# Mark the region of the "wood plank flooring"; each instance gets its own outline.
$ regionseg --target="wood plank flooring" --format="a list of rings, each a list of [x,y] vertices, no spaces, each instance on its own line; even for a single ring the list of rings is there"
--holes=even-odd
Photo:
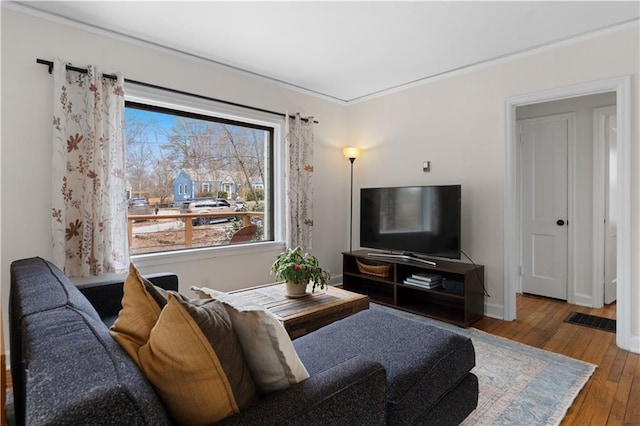
[[[635,354],[621,349],[616,346],[614,333],[562,322],[573,311],[615,319],[616,309],[615,303],[598,310],[569,304],[564,302],[530,295],[517,295],[517,320],[510,322],[485,318],[473,324],[475,328],[516,341],[553,352],[562,354],[598,365],[597,369],[577,397],[561,425],[640,425],[640,354]]]

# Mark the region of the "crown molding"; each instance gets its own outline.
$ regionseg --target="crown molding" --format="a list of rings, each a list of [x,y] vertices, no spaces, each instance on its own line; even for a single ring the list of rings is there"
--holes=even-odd
[[[356,104],[410,89],[416,87],[472,72],[510,61],[516,60],[612,33],[640,26],[640,19],[636,18],[627,21],[562,39],[556,40],[518,51],[441,72],[437,74],[425,76],[421,78],[350,99],[344,99],[313,90],[275,78],[185,51],[92,25],[55,14],[39,10],[29,6],[28,2],[2,1],[2,7],[20,12],[53,22],[146,48],[181,57],[224,69],[231,72],[266,82],[274,83],[281,87],[323,100],[346,106]]]

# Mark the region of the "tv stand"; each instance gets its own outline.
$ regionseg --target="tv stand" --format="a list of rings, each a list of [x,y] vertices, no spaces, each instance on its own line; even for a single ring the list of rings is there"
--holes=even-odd
[[[373,252],[369,252],[371,253],[367,253],[367,256],[372,257],[393,259],[410,260],[424,263],[436,267],[436,262],[420,258],[414,255],[405,254],[379,253]]]
[[[484,266],[443,259],[433,260],[425,259],[404,253],[387,253],[359,250],[350,252],[343,252],[343,289],[368,295],[371,301],[460,326],[467,327],[483,317],[484,307],[484,293],[483,289],[484,273]],[[360,268],[357,262],[368,264],[374,263],[389,266],[388,275],[382,276],[371,272],[371,268]],[[436,286],[412,283],[415,275],[432,275],[441,286]]]

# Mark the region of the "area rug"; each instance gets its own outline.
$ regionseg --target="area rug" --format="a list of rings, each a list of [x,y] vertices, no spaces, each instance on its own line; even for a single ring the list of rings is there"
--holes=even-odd
[[[380,309],[412,320],[447,329],[469,337],[473,342],[476,353],[476,367],[472,370],[479,380],[479,399],[477,407],[462,424],[467,426],[476,425],[559,425],[572,403],[595,369],[595,365],[512,341],[472,328],[465,329],[395,309],[371,303],[371,309]]]

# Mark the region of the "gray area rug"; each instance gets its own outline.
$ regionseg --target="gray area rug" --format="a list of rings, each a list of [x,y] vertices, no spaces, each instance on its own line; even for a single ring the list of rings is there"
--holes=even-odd
[[[472,339],[476,353],[476,366],[472,372],[478,377],[480,390],[478,406],[462,424],[467,425],[515,425],[524,426],[559,425],[576,397],[596,368],[595,365],[495,336],[473,328],[465,329],[395,309],[371,303],[370,308],[382,310],[420,322],[447,329]]]

